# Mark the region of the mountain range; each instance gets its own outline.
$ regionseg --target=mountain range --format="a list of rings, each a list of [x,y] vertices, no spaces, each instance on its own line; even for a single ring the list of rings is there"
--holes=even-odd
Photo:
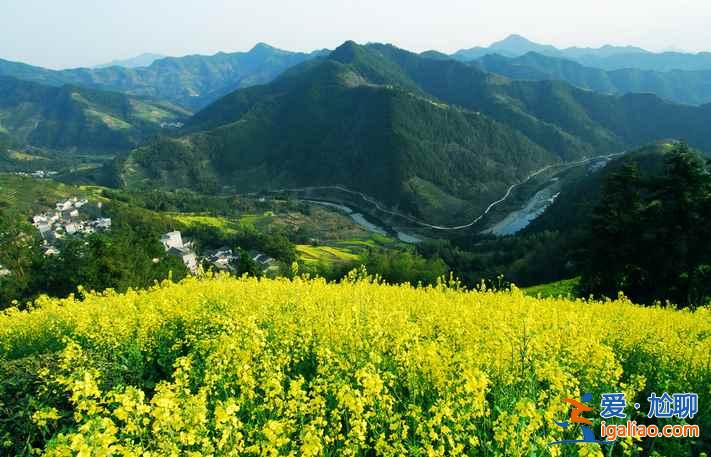
[[[563,58],[575,61],[583,65],[606,70],[614,70],[634,68],[642,70],[664,71],[677,70],[711,70],[711,53],[707,52],[695,53],[669,52],[655,53],[636,47],[607,45],[599,48],[584,48],[574,47],[559,49],[553,46],[533,42],[519,35],[514,34],[487,47],[477,47],[459,50],[450,56],[461,61],[471,61],[489,54],[497,54],[507,57],[519,57],[528,53],[533,52],[550,57]]]
[[[609,94],[650,93],[671,101],[687,104],[699,105],[711,102],[711,70],[703,70],[691,71],[683,70],[657,71],[634,68],[620,69],[611,71],[585,66],[572,60],[544,55],[537,52],[530,52],[518,57],[507,57],[497,54],[488,54],[470,63],[485,71],[502,75],[513,79],[532,80],[561,80],[581,88]]]
[[[451,59],[429,58],[388,45],[346,42],[325,58],[312,60],[292,68],[270,84],[235,91],[192,117],[178,138],[163,138],[122,158],[116,169],[123,184],[129,186],[191,187],[211,191],[249,191],[340,184],[369,194],[392,207],[433,222],[461,222],[482,210],[486,203],[531,173],[547,165],[621,151],[663,138],[684,138],[699,149],[711,150],[707,126],[711,119],[711,104],[700,107],[678,105],[647,94],[613,96],[582,90],[560,81],[513,81]]]
[[[119,153],[119,159],[93,176],[130,187],[193,188],[207,193],[260,191],[284,188],[340,185],[366,193],[394,209],[431,222],[451,224],[470,221],[510,186],[547,166],[628,150],[659,139],[679,138],[702,150],[711,151],[709,88],[707,71],[601,70],[559,56],[562,51],[515,37],[490,47],[498,53],[525,53],[515,58],[489,54],[467,63],[437,52],[413,53],[390,45],[345,43],[332,52],[294,53],[259,44],[248,52],[158,59],[147,67],[86,69],[56,71],[0,60],[0,139],[2,143],[61,151]],[[639,49],[606,47],[596,50],[566,49],[566,53],[606,58],[633,53],[655,55]]]
[[[147,67],[127,68],[116,66],[94,69],[82,68],[56,71],[0,59],[0,75],[10,76],[43,84],[58,86],[68,84],[103,90],[122,92],[132,96],[149,97],[169,101],[190,110],[202,108],[224,95],[236,89],[269,82],[286,69],[321,54],[321,50],[309,54],[283,51],[261,43],[248,52],[220,53],[210,56],[195,55],[182,57],[170,57],[157,60]]]

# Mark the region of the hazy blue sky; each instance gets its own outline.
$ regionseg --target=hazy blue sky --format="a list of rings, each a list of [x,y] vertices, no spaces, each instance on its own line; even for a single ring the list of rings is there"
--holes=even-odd
[[[223,51],[247,50],[260,41],[291,50],[308,50],[334,47],[346,40],[387,42],[416,51],[435,49],[449,52],[478,45],[487,45],[512,33],[519,33],[533,40],[558,46],[599,46],[606,43],[635,45],[654,50],[678,48],[694,51],[711,50],[711,1],[707,0],[522,0],[427,0],[352,0],[257,0],[0,0],[0,57],[55,68],[93,65],[146,52],[176,55],[196,53],[207,54]]]

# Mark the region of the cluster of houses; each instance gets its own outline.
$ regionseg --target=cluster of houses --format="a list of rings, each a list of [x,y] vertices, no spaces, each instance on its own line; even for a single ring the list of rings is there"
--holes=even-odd
[[[15,174],[19,176],[26,177],[30,177],[40,179],[44,179],[49,178],[58,174],[58,172],[54,171],[36,170],[38,171],[26,172],[16,172]]]
[[[181,122],[176,122],[161,122],[159,126],[163,129],[178,129],[183,127],[185,125]]]
[[[51,211],[33,216],[33,224],[39,232],[43,240],[45,255],[57,255],[59,252],[55,245],[57,241],[69,235],[85,235],[101,231],[108,231],[111,227],[111,219],[99,217],[95,219],[87,219],[81,210],[88,205],[88,200],[74,197],[67,200],[58,202],[54,211]],[[101,204],[96,205],[100,208]]]
[[[180,258],[191,273],[196,274],[201,264],[207,264],[213,267],[217,271],[222,271],[236,273],[236,266],[240,260],[240,255],[229,248],[225,247],[212,251],[206,252],[203,257],[198,257],[195,251],[193,243],[183,239],[180,231],[174,231],[162,235],[160,240],[164,247],[167,254]],[[249,253],[250,258],[265,272],[277,268],[276,264],[276,260],[270,257],[265,254],[254,251]]]

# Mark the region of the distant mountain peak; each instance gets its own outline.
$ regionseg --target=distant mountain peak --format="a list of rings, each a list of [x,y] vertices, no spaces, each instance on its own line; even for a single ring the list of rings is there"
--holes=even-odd
[[[345,63],[353,61],[357,55],[358,51],[361,46],[352,40],[348,40],[339,46],[331,53],[330,57],[334,60]]]
[[[530,40],[519,34],[511,34],[504,39],[499,41],[492,44],[492,46],[496,44],[536,44]]]
[[[499,51],[505,54],[516,55],[522,55],[532,51],[547,55],[559,55],[560,51],[553,46],[549,45],[536,43],[518,34],[513,34],[500,41],[494,43],[487,49],[495,51]]]
[[[347,40],[337,48],[335,49],[354,49],[360,47],[355,41],[351,40]]]
[[[118,60],[114,60],[106,64],[98,65],[93,68],[105,68],[115,66],[127,68],[147,67],[157,60],[165,58],[166,56],[160,54],[150,53],[143,53],[139,55],[131,58]]]
[[[251,52],[266,51],[272,51],[277,50],[276,48],[266,43],[262,42],[258,42],[250,51]]]

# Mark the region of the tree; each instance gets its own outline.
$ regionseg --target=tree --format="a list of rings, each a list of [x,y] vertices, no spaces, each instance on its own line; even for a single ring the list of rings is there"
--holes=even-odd
[[[604,184],[600,204],[594,209],[589,240],[587,264],[583,277],[583,286],[588,292],[600,295],[615,296],[620,290],[634,300],[643,303],[668,300],[680,306],[697,306],[706,304],[711,296],[711,181],[708,164],[701,156],[681,143],[666,155],[663,175],[642,178],[635,164],[627,164],[608,178]]]
[[[435,284],[437,279],[448,274],[449,269],[442,259],[436,257],[428,259],[407,250],[402,251],[393,249],[385,250],[374,250],[369,251],[365,257],[364,262],[368,272],[372,274],[377,274],[387,281],[393,283],[402,283],[409,282],[413,284],[421,283],[426,284]]]
[[[246,251],[239,249],[239,260],[231,264],[235,269],[235,276],[241,276],[246,274],[250,276],[261,276],[261,271],[259,267],[256,262],[252,259]]]
[[[615,297],[618,291],[636,292],[648,273],[639,266],[639,235],[642,229],[641,223],[642,199],[642,182],[636,164],[630,162],[607,178],[603,185],[601,202],[594,210],[591,222],[591,235],[588,248],[589,257],[586,274],[583,281],[584,287],[596,293]]]
[[[9,306],[13,300],[23,298],[27,293],[31,281],[33,261],[40,255],[39,242],[31,226],[14,219],[0,208],[0,265],[9,270],[10,274],[0,278],[0,309]]]

